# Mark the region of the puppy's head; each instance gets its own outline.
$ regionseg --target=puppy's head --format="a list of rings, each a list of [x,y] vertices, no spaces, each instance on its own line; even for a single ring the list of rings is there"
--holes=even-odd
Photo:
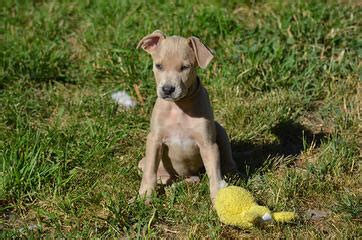
[[[157,95],[161,98],[170,101],[176,101],[181,99],[188,94],[194,81],[196,81],[196,67],[206,68],[213,57],[211,50],[202,43],[198,38],[194,37],[185,38],[177,36],[166,37],[165,34],[158,30],[144,37],[138,44],[137,48],[142,48],[152,56],[153,62],[153,71],[155,76],[157,87]]]

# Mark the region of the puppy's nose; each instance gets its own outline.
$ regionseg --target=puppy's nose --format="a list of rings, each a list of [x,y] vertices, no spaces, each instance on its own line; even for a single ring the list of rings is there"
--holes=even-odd
[[[165,85],[162,87],[162,91],[167,95],[168,95],[172,94],[175,90],[175,87],[170,85]]]

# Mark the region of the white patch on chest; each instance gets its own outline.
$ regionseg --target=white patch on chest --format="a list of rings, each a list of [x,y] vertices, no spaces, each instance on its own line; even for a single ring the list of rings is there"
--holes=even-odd
[[[172,134],[165,138],[164,142],[167,146],[171,147],[173,146],[187,150],[186,149],[192,148],[196,146],[196,144],[195,140],[190,137],[182,135],[183,134]]]

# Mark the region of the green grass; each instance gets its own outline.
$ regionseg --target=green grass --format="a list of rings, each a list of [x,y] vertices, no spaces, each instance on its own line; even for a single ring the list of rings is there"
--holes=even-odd
[[[1,173],[0,177],[1,225],[1,238],[15,237],[100,238],[140,237],[159,238],[299,238],[357,238],[362,236],[360,146],[359,123],[360,73],[362,49],[361,20],[362,6],[355,1],[176,1],[172,3],[165,1],[4,1],[1,6],[0,143]],[[224,125],[231,139],[235,158],[247,179],[234,183],[249,189],[259,202],[276,211],[295,210],[300,217],[295,223],[246,230],[221,225],[209,199],[207,177],[195,186],[182,182],[160,190],[152,205],[147,207],[136,197],[141,179],[137,171],[137,164],[144,154],[150,115],[156,97],[150,57],[134,48],[141,37],[158,28],[170,35],[197,36],[216,52],[216,57],[207,70],[198,72],[210,94],[216,119]],[[138,85],[145,102],[129,112],[117,107],[109,95],[116,90],[124,89],[137,99],[133,84]],[[325,213],[323,218],[310,218],[308,212],[317,210]]]

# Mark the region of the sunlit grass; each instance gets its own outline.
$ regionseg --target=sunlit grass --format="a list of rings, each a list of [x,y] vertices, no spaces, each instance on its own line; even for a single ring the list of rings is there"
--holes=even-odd
[[[361,9],[357,2],[309,1],[191,1],[161,2],[153,1],[113,1],[5,1],[1,7],[3,29],[1,39],[0,98],[1,220],[0,229],[3,238],[16,237],[106,238],[135,237],[192,238],[338,238],[357,238],[361,236],[361,207],[360,150],[358,134],[359,112],[358,95],[361,48]],[[300,217],[295,223],[248,231],[221,225],[211,205],[206,175],[197,185],[181,182],[159,191],[151,206],[146,206],[136,198],[140,181],[136,163],[143,157],[151,112],[156,97],[150,57],[135,48],[141,37],[159,28],[168,35],[197,36],[215,51],[216,57],[207,70],[198,72],[210,95],[216,118],[226,129],[231,139],[234,156],[247,179],[233,183],[248,188],[260,203],[268,206],[273,210],[295,210]],[[126,91],[136,99],[135,83],[140,90],[144,103],[129,111],[117,107],[111,98],[111,93],[121,89]],[[309,213],[317,210],[323,212],[325,216],[312,219]]]

